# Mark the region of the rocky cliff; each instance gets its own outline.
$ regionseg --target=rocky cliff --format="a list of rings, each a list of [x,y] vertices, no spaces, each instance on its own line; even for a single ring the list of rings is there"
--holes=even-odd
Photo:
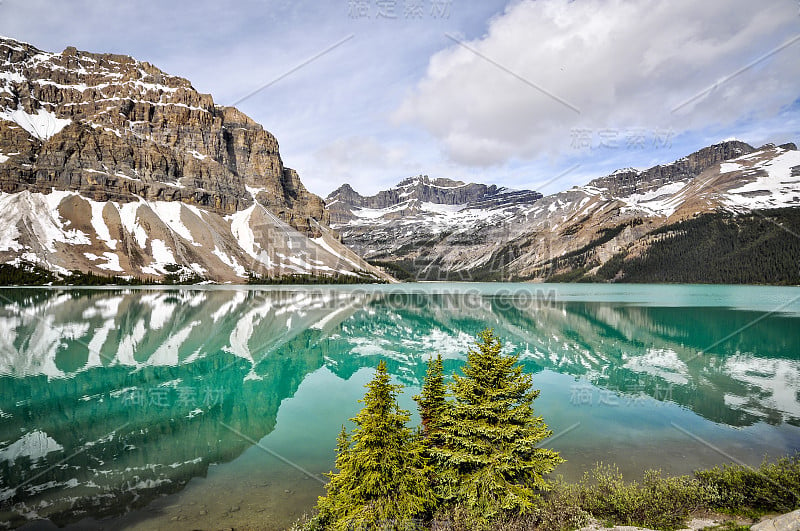
[[[633,194],[646,192],[657,189],[666,184],[691,180],[707,169],[723,161],[752,153],[755,149],[751,146],[743,142],[734,140],[706,147],[685,157],[666,165],[660,165],[644,170],[638,170],[630,168],[615,171],[610,175],[593,180],[588,185],[606,190],[611,194],[618,197],[626,197]]]
[[[462,210],[486,208],[530,202],[543,197],[540,193],[528,190],[513,190],[492,185],[469,183],[443,178],[430,178],[426,174],[405,179],[389,190],[381,191],[372,196],[361,196],[346,183],[326,197],[326,204],[331,213],[331,221],[338,224],[345,223],[363,216],[369,210],[391,209],[391,217],[406,217],[428,211],[436,213],[438,209],[434,205],[452,206]]]
[[[197,92],[186,79],[169,75],[150,64],[120,55],[91,53],[69,48],[60,53],[47,53],[22,42],[0,38],[0,185],[7,224],[0,235],[0,261],[7,262],[22,258],[56,269],[70,269],[137,276],[164,276],[166,265],[177,265],[217,281],[238,281],[251,272],[268,276],[287,273],[320,274],[376,272],[338,243],[338,236],[327,228],[330,218],[322,200],[305,189],[296,172],[283,164],[275,137],[237,109],[215,104],[211,96]]]

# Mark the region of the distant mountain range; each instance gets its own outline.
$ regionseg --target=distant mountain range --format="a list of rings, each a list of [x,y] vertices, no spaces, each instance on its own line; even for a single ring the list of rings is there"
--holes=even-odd
[[[344,243],[362,256],[400,278],[431,280],[506,280],[779,283],[800,283],[800,184],[800,154],[793,143],[755,148],[741,141],[726,141],[700,150],[671,163],[642,170],[624,169],[568,190],[544,197],[530,189],[517,191],[424,176],[404,180],[394,188],[365,198],[345,184],[325,199],[331,212],[332,227],[342,234]]]
[[[153,65],[120,55],[88,53],[69,48],[60,53],[49,53],[18,41],[0,37],[0,264],[24,267],[34,264],[65,276],[70,270],[153,280],[189,277],[221,282],[246,282],[248,278],[296,275],[365,279],[389,278],[342,245],[327,225],[330,218],[322,200],[306,190],[295,171],[283,165],[276,138],[236,108],[216,105],[210,95],[198,93],[187,80],[164,73]]]
[[[331,222],[340,225],[344,225],[353,220],[381,216],[387,219],[410,218],[416,217],[426,219],[427,214],[453,213],[457,211],[474,210],[490,210],[500,207],[529,204],[543,197],[541,193],[528,190],[514,190],[493,185],[489,186],[483,184],[465,183],[444,178],[430,179],[426,174],[402,180],[397,186],[372,196],[362,197],[346,183],[326,197],[326,205],[331,214]]]

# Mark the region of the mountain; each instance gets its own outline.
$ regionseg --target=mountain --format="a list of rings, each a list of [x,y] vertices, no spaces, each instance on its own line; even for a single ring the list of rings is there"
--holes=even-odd
[[[418,217],[422,219],[428,214],[435,216],[463,210],[478,209],[487,209],[534,201],[542,197],[540,193],[527,190],[520,191],[481,184],[469,183],[442,178],[430,179],[426,174],[402,180],[397,186],[372,196],[361,196],[346,183],[326,197],[326,205],[331,213],[331,221],[338,224],[343,224],[360,219],[375,219],[375,213],[389,219]]]
[[[402,259],[406,250],[419,248],[446,235],[467,227],[475,231],[492,222],[498,217],[508,217],[519,213],[532,203],[542,198],[542,193],[529,190],[517,190],[491,185],[468,183],[442,178],[431,179],[426,174],[404,180],[394,187],[372,196],[361,196],[346,183],[326,197],[326,205],[331,214],[332,226],[338,227],[346,244],[360,255],[375,259]]]
[[[69,270],[161,280],[169,274],[198,276],[219,282],[244,282],[250,274],[273,277],[291,274],[387,278],[341,244],[336,233],[328,228],[330,217],[321,198],[307,191],[294,170],[283,165],[276,138],[236,108],[216,105],[210,95],[198,93],[188,80],[166,74],[151,64],[120,55],[89,53],[71,47],[56,55],[21,42],[0,37],[0,224],[0,263],[15,264],[33,263],[64,275]]]
[[[628,197],[635,194],[641,194],[677,182],[688,182],[708,168],[726,160],[749,154],[755,151],[753,147],[741,141],[734,140],[707,147],[669,164],[656,166],[643,171],[632,168],[620,169],[607,176],[592,180],[588,185],[603,190],[616,197]]]
[[[796,265],[800,250],[799,239],[786,236],[800,232],[800,220],[794,207],[800,207],[800,153],[793,144],[755,148],[741,141],[727,141],[704,148],[674,162],[643,170],[627,168],[557,194],[507,203],[500,201],[481,208],[470,208],[467,203],[451,206],[423,202],[411,215],[394,205],[355,203],[361,197],[341,188],[327,199],[348,204],[335,210],[352,212],[353,217],[332,215],[332,226],[342,233],[344,242],[367,259],[403,278],[469,280],[590,280],[698,282],[800,283]],[[707,265],[722,258],[736,261],[717,273]],[[402,185],[373,197],[397,196]],[[681,262],[688,252],[697,272]]]

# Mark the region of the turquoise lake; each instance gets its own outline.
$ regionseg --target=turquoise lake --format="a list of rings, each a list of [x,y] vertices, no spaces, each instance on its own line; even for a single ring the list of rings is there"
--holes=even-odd
[[[545,443],[568,460],[556,472],[573,481],[599,461],[616,463],[627,477],[636,480],[647,467],[678,475],[722,463],[759,464],[765,456],[776,457],[800,451],[800,288],[739,286],[484,284],[428,283],[372,286],[125,288],[1,288],[0,302],[0,527],[107,529],[285,528],[313,506],[333,461],[336,434],[360,408],[358,402],[379,361],[385,359],[395,381],[405,386],[400,402],[418,421],[411,396],[418,392],[430,356],[441,352],[448,375],[458,370],[478,331],[490,326],[530,374],[541,394],[533,406],[554,432]]]

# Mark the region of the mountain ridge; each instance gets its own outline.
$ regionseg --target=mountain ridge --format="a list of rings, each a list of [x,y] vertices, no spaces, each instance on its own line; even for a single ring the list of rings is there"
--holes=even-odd
[[[427,203],[452,206],[461,205],[465,208],[486,208],[498,205],[531,202],[542,197],[541,193],[530,190],[515,190],[495,185],[471,183],[445,178],[431,178],[426,175],[405,178],[390,189],[381,191],[371,196],[362,196],[346,183],[329,194],[325,200],[326,206],[331,212],[332,223],[343,223],[359,216],[353,213],[353,208],[370,209],[381,209],[399,206],[408,203],[407,207],[397,209],[398,215],[402,215],[420,211],[419,203]]]
[[[584,184],[510,208],[490,208],[479,211],[465,209],[425,216],[397,216],[389,209],[366,211],[357,207],[350,209],[355,214],[366,214],[343,221],[334,218],[332,226],[342,234],[344,243],[366,258],[407,279],[440,280],[570,280],[598,278],[594,274],[613,257],[624,251],[627,260],[641,256],[655,240],[647,235],[665,226],[713,212],[747,213],[758,210],[800,206],[800,154],[793,143],[755,147],[735,139],[707,146],[677,160],[642,170],[622,169]],[[621,276],[604,280],[625,281]],[[788,279],[782,276],[778,282],[785,283]]]
[[[587,185],[599,188],[605,188],[614,195],[621,196],[645,192],[672,182],[691,179],[715,163],[751,153],[757,149],[748,144],[737,140],[731,140],[715,144],[701,149],[670,163],[657,165],[643,170],[638,170],[630,168],[618,169],[606,176],[591,180]]]

